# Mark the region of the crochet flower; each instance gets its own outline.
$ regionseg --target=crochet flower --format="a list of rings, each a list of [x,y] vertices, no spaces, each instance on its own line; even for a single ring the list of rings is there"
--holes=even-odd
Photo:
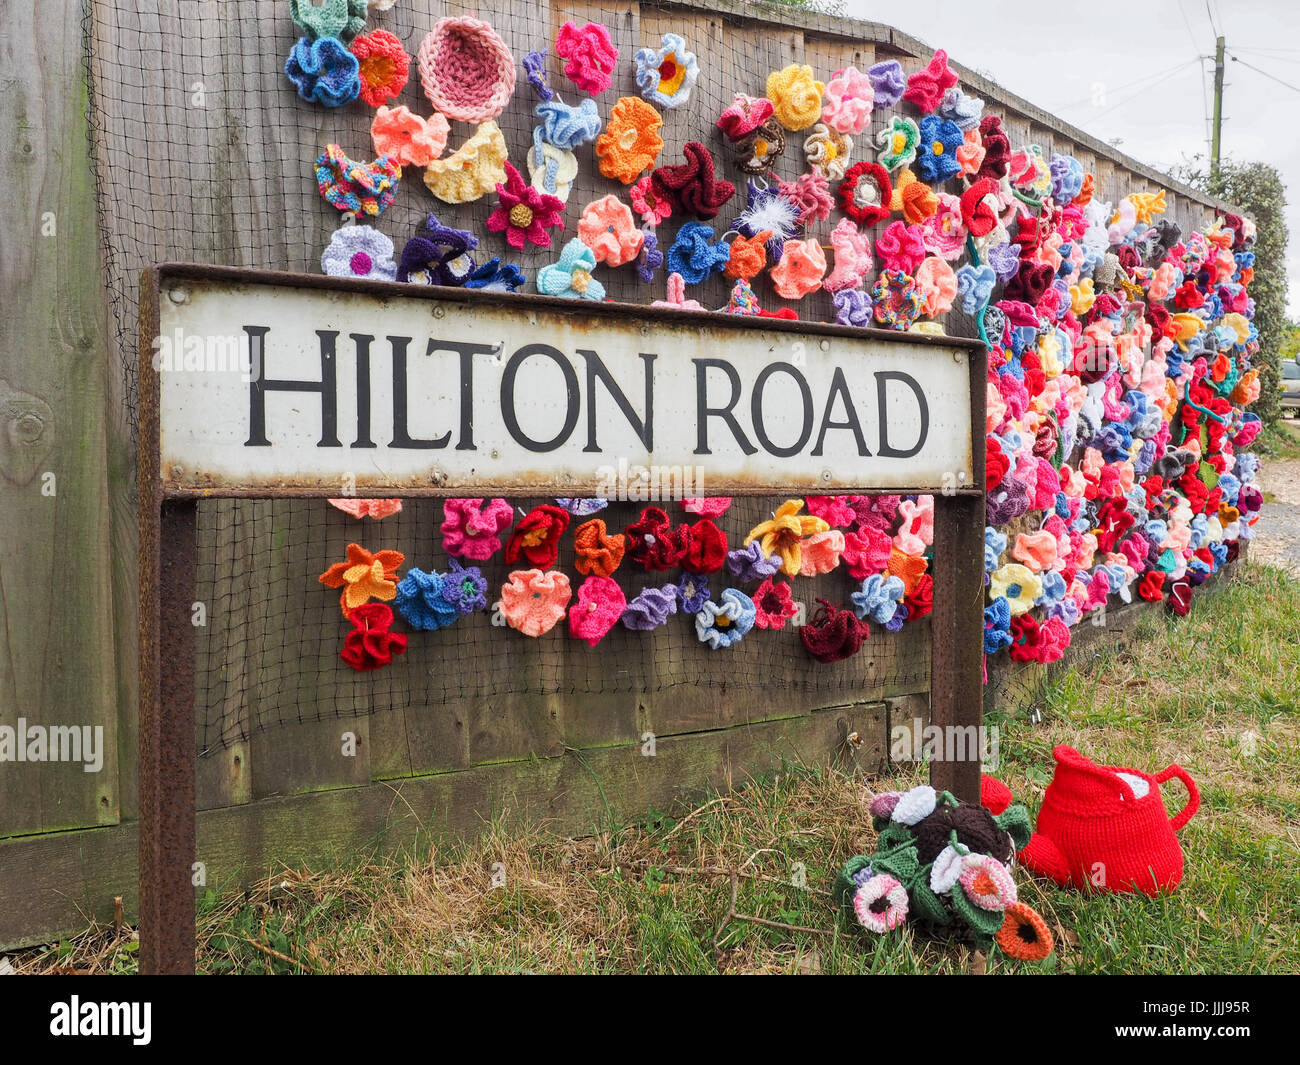
[[[874,318],[880,324],[890,329],[905,330],[915,322],[921,311],[924,299],[911,275],[905,272],[887,269],[882,270],[871,290]]]
[[[644,589],[628,603],[621,619],[625,627],[634,631],[650,631],[665,624],[668,616],[677,613],[677,599],[674,587],[670,585],[663,588],[649,587]]]
[[[720,602],[706,601],[695,615],[696,632],[699,640],[715,650],[732,646],[739,641],[753,628],[756,618],[755,603],[739,589],[728,588],[721,593]]]
[[[699,222],[689,221],[682,226],[674,243],[667,253],[667,267],[670,272],[680,275],[686,283],[697,284],[705,280],[710,274],[721,271],[725,268],[731,253],[730,245],[721,241],[711,243],[714,237],[714,229]]]
[[[569,629],[572,636],[586,641],[589,646],[595,647],[621,618],[627,605],[626,597],[616,581],[604,576],[589,576],[579,587],[576,600],[569,610]]]
[[[804,140],[804,150],[807,161],[816,173],[829,180],[839,181],[844,177],[852,151],[853,142],[851,137],[833,130],[825,123],[819,122],[812,127],[812,133]]]
[[[633,183],[629,189],[629,197],[633,208],[641,217],[645,224],[652,227],[657,226],[672,214],[673,206],[669,200],[656,194],[651,185],[652,174],[646,174]]]
[[[1003,925],[995,937],[997,944],[1008,957],[1026,961],[1042,961],[1051,954],[1054,947],[1053,937],[1046,923],[1040,915],[1025,903],[1015,902],[1005,908]]]
[[[593,99],[583,99],[577,106],[570,105],[557,98],[537,104],[533,112],[541,119],[540,126],[534,127],[533,138],[535,149],[544,143],[565,151],[571,151],[597,138],[601,127],[601,121],[598,108]]]
[[[869,127],[875,96],[871,78],[853,66],[835,72],[825,88],[821,119],[832,129],[844,134],[859,135]]]
[[[435,631],[456,621],[461,616],[455,606],[443,596],[443,578],[440,574],[426,572],[414,567],[397,586],[395,602],[398,611],[411,627],[419,631]]]
[[[730,141],[734,142],[753,132],[774,116],[774,108],[772,102],[764,97],[755,98],[742,93],[736,93],[733,102],[722,111],[715,125]]]
[[[401,165],[426,166],[440,155],[445,148],[449,130],[447,119],[436,111],[426,120],[403,106],[392,108],[379,106],[371,126],[372,141],[377,154],[391,158]]]
[[[777,556],[768,556],[763,553],[761,545],[755,541],[742,548],[729,551],[726,560],[726,567],[739,583],[748,583],[758,580],[762,580],[774,575],[780,569],[781,559]]]
[[[448,498],[443,501],[444,520],[440,528],[443,539],[443,548],[448,554],[468,558],[475,561],[485,561],[503,547],[500,533],[510,526],[514,513],[511,504],[503,499],[492,499],[486,503],[482,498]]]
[[[973,852],[963,856],[958,881],[967,898],[976,906],[986,910],[1001,911],[1018,901],[1018,893],[1010,873],[1002,863],[990,855]]]
[[[964,224],[960,201],[957,197],[946,194],[940,194],[935,211],[922,222],[922,241],[927,250],[951,262],[960,258],[963,252],[967,230]]]
[[[464,285],[467,289],[476,289],[495,292],[515,292],[526,283],[526,277],[520,269],[512,264],[503,264],[499,257],[494,257],[470,274]]]
[[[775,118],[771,118],[746,134],[732,142],[732,155],[741,170],[749,174],[761,173],[769,169],[784,152],[786,144],[785,135]]]
[[[798,230],[798,211],[793,203],[780,194],[778,189],[749,181],[746,187],[746,207],[731,223],[730,228],[748,238],[756,238],[762,231],[770,234],[766,244],[767,255],[772,258],[779,257],[785,240],[792,238]]]
[[[831,233],[830,240],[834,255],[834,267],[823,283],[823,287],[829,292],[837,292],[842,289],[860,287],[873,266],[870,238],[859,231],[851,219],[845,218],[840,220]]]
[[[471,232],[443,226],[431,212],[416,235],[407,242],[403,249],[396,280],[412,283],[458,286],[467,283],[477,264],[470,252],[477,247],[478,240]]]
[[[798,223],[806,226],[814,222],[828,219],[835,204],[835,197],[830,191],[829,181],[821,173],[808,172],[800,175],[794,182],[782,181],[778,183],[779,195],[798,209]]]
[[[666,512],[657,506],[649,506],[644,508],[638,521],[629,525],[626,530],[626,557],[650,571],[660,571],[673,568],[680,562],[686,550],[686,535],[680,530],[674,529]]]
[[[780,260],[769,272],[777,293],[784,299],[798,299],[821,288],[821,280],[827,269],[826,258],[821,246],[814,238],[803,240],[788,240],[784,244]]]
[[[909,901],[907,891],[897,879],[887,874],[879,874],[871,877],[854,892],[852,900],[853,910],[857,920],[865,928],[874,933],[883,934],[894,930],[906,921],[909,910]]]
[[[903,99],[914,104],[922,111],[927,113],[935,111],[942,101],[946,92],[957,84],[957,76],[949,67],[946,51],[939,49],[934,54],[930,62],[926,68],[911,75]]]
[[[791,64],[768,75],[766,86],[766,97],[772,101],[776,119],[787,129],[794,131],[805,129],[817,121],[821,114],[824,84],[815,80],[812,67],[806,64]]]
[[[822,519],[811,515],[800,515],[804,501],[796,499],[786,501],[778,507],[772,519],[760,523],[751,530],[745,540],[745,545],[758,541],[765,555],[780,557],[782,572],[791,577],[799,574],[802,560],[801,545],[802,539],[815,533],[826,531],[830,526]]]
[[[832,299],[836,312],[836,322],[841,325],[863,328],[869,328],[873,321],[873,303],[870,295],[861,289],[842,289],[833,293]]]
[[[982,118],[985,104],[984,100],[963,93],[961,89],[954,86],[946,90],[938,109],[939,115],[957,125],[964,132],[976,132]]]
[[[893,171],[910,164],[916,157],[921,135],[917,123],[910,118],[894,115],[889,124],[876,135],[876,143],[882,147],[878,155],[878,162],[888,171]]]
[[[705,307],[696,300],[685,298],[685,281],[681,274],[675,272],[669,274],[666,284],[666,299],[652,301],[651,306],[691,311],[706,311]]]
[[[987,264],[977,267],[966,264],[957,271],[957,295],[960,299],[963,312],[971,317],[977,314],[980,308],[988,303],[997,280],[994,269]]]
[[[898,576],[884,576],[880,574],[872,574],[865,578],[859,590],[851,594],[854,611],[861,620],[872,620],[881,625],[887,624],[894,616],[905,594],[904,583]]]
[[[332,37],[323,37],[313,40],[303,37],[294,44],[285,65],[285,73],[302,99],[329,107],[336,107],[348,104],[360,96],[361,86],[358,59],[338,40]]]
[[[663,141],[658,132],[664,122],[653,106],[643,100],[633,97],[622,97],[614,104],[604,130],[596,140],[594,150],[601,174],[629,186],[646,169],[653,166],[663,147]]]
[[[933,216],[939,208],[939,198],[925,182],[919,181],[910,169],[903,169],[894,183],[894,188],[888,204],[890,211],[896,211],[902,214],[905,222],[918,224]]]
[[[313,38],[337,38],[346,43],[352,40],[364,27],[367,15],[367,0],[324,0],[320,3],[315,3],[311,0],[290,0],[289,12],[294,24]]]
[[[540,268],[537,277],[538,292],[549,295],[598,301],[605,298],[605,287],[591,276],[596,264],[594,253],[579,239],[574,238],[565,245],[557,262]]]
[[[753,594],[753,600],[755,607],[755,624],[762,629],[784,630],[786,622],[797,615],[798,609],[792,598],[789,583],[774,581],[769,577],[760,584]]]
[[[569,60],[563,71],[571,82],[584,92],[597,95],[609,88],[619,53],[613,44],[608,30],[602,25],[588,21],[580,29],[571,21],[566,21],[561,27],[556,39],[555,50],[558,57]]]
[[[508,245],[522,250],[527,242],[543,249],[551,246],[550,228],[562,228],[564,203],[559,198],[540,191],[525,182],[520,173],[507,161],[504,165],[506,178],[504,182],[497,185],[499,205],[486,219],[486,228],[492,232],[505,232]]]
[[[340,658],[355,670],[364,671],[376,669],[391,663],[394,655],[404,653],[409,640],[406,635],[390,632],[394,616],[392,610],[382,603],[372,603],[357,607],[349,618],[353,628],[346,636]]]
[[[877,238],[875,249],[885,271],[899,271],[910,274],[919,266],[925,256],[925,248],[923,232],[919,227],[896,221],[889,224]]]
[[[666,108],[677,108],[688,100],[699,75],[699,66],[694,54],[687,49],[684,39],[676,33],[667,33],[662,36],[660,49],[645,47],[637,52],[634,60],[636,81],[645,98]]]
[[[709,518],[703,518],[689,526],[686,542],[686,550],[681,561],[682,568],[689,573],[698,574],[709,574],[722,569],[728,553],[728,542],[726,534]]]
[[[681,500],[683,511],[709,518],[717,518],[727,511],[732,502],[732,497],[685,497]]]
[[[513,93],[515,82],[515,65],[512,53],[488,23],[471,17],[445,17],[439,19],[423,40],[417,53],[423,89],[436,110],[457,121],[480,123],[493,119],[502,112]]]
[[[586,517],[601,512],[609,506],[609,500],[599,497],[556,497],[555,502],[574,517]]]
[[[1025,566],[1018,563],[1006,563],[990,575],[989,592],[990,598],[994,600],[1001,598],[1005,600],[1011,616],[1018,617],[1032,608],[1042,591],[1041,579]]]
[[[889,217],[892,192],[891,182],[887,170],[879,164],[863,161],[854,165],[846,172],[844,181],[839,185],[838,196],[841,208],[848,217],[861,226],[868,227]]]
[[[704,221],[714,218],[722,206],[734,195],[735,187],[731,182],[714,178],[714,162],[707,148],[697,142],[691,141],[684,144],[683,151],[687,161],[682,165],[661,166],[651,173],[651,188],[656,196],[667,201],[675,212],[687,214]]]
[[[329,276],[391,281],[395,279],[397,267],[394,257],[394,246],[389,238],[371,227],[363,225],[342,226],[333,234],[329,245],[321,257],[321,267]]]
[[[549,85],[545,69],[547,52],[534,50],[526,54],[522,62],[529,85],[540,100],[549,100],[554,98],[555,94]]]
[[[730,279],[748,282],[758,275],[767,265],[766,243],[774,236],[771,230],[763,230],[750,237],[738,234],[731,243],[729,255],[724,270],[725,275]]]
[[[516,564],[521,558],[537,567],[548,568],[554,564],[557,557],[561,539],[570,519],[569,512],[553,504],[542,504],[535,507],[517,523],[506,545],[505,560],[507,564]]]
[[[844,533],[838,529],[828,529],[805,538],[801,544],[801,555],[800,576],[811,577],[830,572],[837,567],[846,545]]]
[[[482,575],[478,567],[463,567],[456,558],[450,558],[450,572],[442,575],[442,596],[456,611],[459,615],[464,616],[485,608],[487,604],[486,597],[487,581]]]
[[[372,598],[390,602],[396,596],[396,569],[404,563],[404,555],[398,551],[382,550],[373,554],[353,542],[347,549],[347,561],[331,565],[317,580],[328,588],[342,588],[340,603],[344,617]]]
[[[643,283],[648,284],[653,281],[658,271],[664,267],[665,255],[659,248],[657,236],[653,229],[643,228],[642,233],[642,247],[637,259],[637,277]]]
[[[921,177],[928,182],[935,183],[957,176],[961,168],[956,152],[964,142],[964,135],[961,129],[953,122],[935,115],[927,115],[921,119],[919,126],[919,153],[917,165]]]
[[[958,291],[958,283],[957,276],[950,265],[941,258],[929,256],[917,268],[914,276],[917,288],[923,299],[921,311],[925,316],[933,318],[950,310]]]
[[[329,144],[313,165],[320,194],[324,199],[338,210],[377,217],[392,203],[401,175],[401,167],[394,161],[382,156],[371,164],[349,159],[338,144]]]
[[[894,107],[902,98],[907,86],[907,79],[898,60],[886,60],[877,63],[868,68],[867,75],[873,86],[876,108]]]
[[[604,577],[609,577],[616,571],[623,558],[625,550],[625,537],[621,534],[609,534],[604,519],[591,519],[578,526],[575,532],[575,568],[580,574]]]
[[[574,153],[545,142],[538,142],[526,153],[525,160],[531,186],[541,191],[554,196],[566,203],[578,173],[578,162]]]
[[[500,601],[501,614],[511,627],[530,637],[537,637],[548,631],[563,617],[572,593],[568,576],[561,572],[533,569],[511,572],[501,592]]]
[[[358,60],[361,98],[371,107],[378,107],[400,94],[409,77],[410,58],[397,37],[388,31],[382,29],[359,35],[351,43],[350,50]]]
[[[984,611],[984,650],[986,654],[993,654],[1012,645],[1013,639],[1010,631],[1011,619],[1009,604],[1005,598],[1000,596],[993,599],[991,603]]]
[[[435,159],[426,166],[424,176],[425,185],[433,195],[444,202],[455,204],[475,201],[506,179],[505,166],[507,152],[503,134],[494,121],[483,122],[463,145],[451,154]]]
[[[699,575],[687,574],[674,587],[674,591],[683,613],[693,614],[699,611],[708,600],[710,595],[707,578]]]
[[[368,517],[379,520],[402,511],[402,499],[370,499],[347,497],[326,499],[329,504],[355,518],[360,519]]]
[[[631,210],[617,196],[609,195],[590,203],[583,211],[578,224],[578,236],[594,253],[596,261],[615,268],[635,259],[641,250],[644,236],[635,223]]]

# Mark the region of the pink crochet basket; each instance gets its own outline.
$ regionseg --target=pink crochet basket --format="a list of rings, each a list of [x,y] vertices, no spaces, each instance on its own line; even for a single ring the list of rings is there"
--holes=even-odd
[[[418,63],[424,92],[436,109],[451,119],[467,122],[479,123],[494,118],[502,112],[513,93],[515,84],[515,66],[513,54],[487,22],[467,16],[441,18],[425,37],[418,50]]]

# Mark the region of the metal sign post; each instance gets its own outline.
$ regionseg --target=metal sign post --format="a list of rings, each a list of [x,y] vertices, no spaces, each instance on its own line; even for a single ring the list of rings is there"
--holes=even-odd
[[[642,306],[184,265],[163,265],[142,278],[140,356],[140,911],[142,972],[192,972],[194,963],[195,761],[195,640],[190,611],[196,593],[196,500],[229,497],[602,495],[612,464],[707,468],[709,494],[927,494],[935,496],[931,687],[932,725],[976,728],[982,719],[985,348],[976,340]],[[932,761],[931,780],[966,801],[979,801],[979,752],[971,744],[965,761]]]

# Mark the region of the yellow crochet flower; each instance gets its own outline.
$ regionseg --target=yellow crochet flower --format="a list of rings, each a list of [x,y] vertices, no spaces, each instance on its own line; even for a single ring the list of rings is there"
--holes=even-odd
[[[757,539],[764,554],[769,557],[775,556],[781,559],[781,571],[789,576],[799,575],[802,563],[801,539],[828,530],[829,526],[825,520],[811,515],[801,515],[797,513],[803,508],[803,499],[786,500],[776,511],[772,519],[761,523],[752,529],[744,542],[746,546]]]
[[[1166,193],[1163,189],[1156,193],[1133,193],[1128,197],[1134,205],[1137,221],[1147,225],[1151,225],[1155,214],[1163,213],[1166,209]]]
[[[1069,291],[1071,299],[1071,308],[1074,314],[1080,317],[1088,312],[1096,300],[1093,278],[1083,278],[1078,285],[1070,286]]]
[[[784,127],[792,131],[803,130],[817,122],[821,114],[824,84],[815,80],[812,67],[808,65],[791,64],[769,75],[766,84],[766,96],[773,103],[775,116]]]
[[[1042,593],[1042,583],[1040,578],[1027,567],[1018,563],[1008,563],[999,568],[990,576],[989,596],[993,599],[1003,597],[1007,600],[1011,616],[1019,616],[1029,611]]]
[[[495,121],[489,120],[480,125],[472,136],[454,153],[432,161],[425,169],[424,181],[432,194],[447,203],[457,204],[476,200],[494,189],[496,185],[505,182],[506,144],[501,131]]]

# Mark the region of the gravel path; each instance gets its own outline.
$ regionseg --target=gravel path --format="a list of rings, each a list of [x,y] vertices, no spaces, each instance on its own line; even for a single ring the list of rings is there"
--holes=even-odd
[[[1263,505],[1260,519],[1256,526],[1258,533],[1250,548],[1250,558],[1289,570],[1293,576],[1300,578],[1300,460],[1274,460],[1264,459],[1256,481],[1269,501]],[[1288,423],[1286,427],[1299,435],[1293,423]]]

